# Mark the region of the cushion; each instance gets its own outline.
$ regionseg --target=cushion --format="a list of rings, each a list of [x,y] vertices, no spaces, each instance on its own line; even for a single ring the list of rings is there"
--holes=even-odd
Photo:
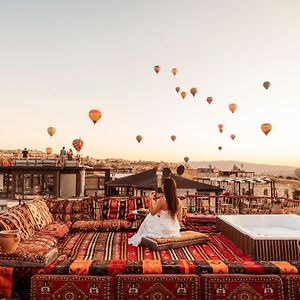
[[[30,299],[34,300],[47,299],[87,299],[105,299],[109,300],[113,298],[112,278],[108,276],[95,276],[73,275],[55,275],[41,274],[37,274],[32,277],[31,282],[31,295]]]
[[[56,247],[57,243],[57,239],[55,237],[39,235],[35,235],[24,241],[20,242],[15,252],[10,253],[6,253],[0,252],[0,266],[21,267],[44,267],[49,265],[53,260],[57,258],[58,254],[58,250]]]
[[[79,220],[84,220],[92,218],[92,199],[85,198],[83,199],[64,199],[47,201],[47,205],[55,221],[59,221],[66,222],[70,221],[73,222]]]
[[[71,225],[71,222],[54,222],[53,224],[47,225],[41,229],[35,232],[37,234],[48,235],[53,236],[57,238],[62,238],[66,236],[69,232],[69,229]]]
[[[77,221],[72,224],[71,229],[72,232],[85,231],[85,232],[102,231],[118,231],[127,230],[130,222],[126,220],[111,219],[109,220],[89,220]]]
[[[0,230],[16,230],[16,229],[20,231],[20,234],[21,240],[25,240],[29,238],[34,233],[34,229],[32,224],[28,221],[28,215],[24,215],[22,211],[18,210],[18,209],[19,208],[16,207],[9,209],[6,213],[0,214]]]
[[[146,197],[131,197],[133,198],[129,198],[125,201],[127,202],[126,215],[126,219],[130,221],[133,221],[138,219],[138,218],[134,213],[133,215],[133,211],[143,208],[149,208],[150,204],[150,199]]]
[[[42,199],[40,200],[36,200],[31,203],[35,206],[36,206],[46,223],[46,225],[47,225],[51,224],[54,220],[52,215],[51,212],[50,212],[46,202],[44,202],[46,201]]]
[[[200,294],[199,287],[200,279],[198,275],[190,274],[181,275],[173,274],[164,275],[160,274],[146,274],[138,275],[127,274],[125,275],[116,275],[116,299],[127,299],[136,300],[140,299],[144,300],[149,299],[169,299],[196,300],[200,299],[199,294]]]
[[[188,246],[196,244],[202,244],[207,242],[208,240],[208,235],[199,232],[193,231],[183,231],[181,232],[180,233],[180,237],[170,238],[155,238],[143,237],[141,243],[144,246],[148,247],[153,250],[163,250],[172,248],[176,248]]]
[[[285,288],[285,299],[300,299],[300,275],[286,275],[282,276]]]
[[[282,300],[284,299],[283,290],[283,284],[281,278],[277,275],[256,275],[234,274],[202,274],[201,279],[203,290],[203,299],[212,300],[216,299],[220,300],[237,299],[255,299]],[[295,297],[290,299],[296,299]]]
[[[31,203],[25,203],[24,206],[26,206],[32,219],[33,219],[33,225],[36,230],[38,230],[42,228],[47,225],[47,221],[46,220],[43,216],[39,210],[37,206]]]

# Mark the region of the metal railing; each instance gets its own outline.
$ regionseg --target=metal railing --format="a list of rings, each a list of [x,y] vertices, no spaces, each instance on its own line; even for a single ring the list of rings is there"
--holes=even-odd
[[[289,213],[300,214],[300,200],[293,200],[283,197],[254,196],[232,195],[206,195],[196,194],[194,195],[188,195],[181,197],[182,202],[184,207],[186,207],[188,213],[207,213],[230,214],[270,214],[276,205],[282,209],[282,213]]]

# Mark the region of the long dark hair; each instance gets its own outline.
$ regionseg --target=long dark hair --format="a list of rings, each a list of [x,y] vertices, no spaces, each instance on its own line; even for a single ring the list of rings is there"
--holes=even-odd
[[[174,179],[170,178],[165,178],[162,183],[163,185],[163,189],[166,200],[168,204],[168,208],[170,212],[172,217],[174,218],[178,211],[179,207],[179,203],[177,194],[176,189],[176,183]]]

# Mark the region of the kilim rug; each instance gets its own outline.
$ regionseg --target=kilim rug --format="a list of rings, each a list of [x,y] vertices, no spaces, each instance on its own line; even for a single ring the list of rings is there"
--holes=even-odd
[[[150,259],[157,260],[198,260],[209,261],[213,260],[243,262],[244,261],[253,261],[246,255],[224,237],[220,234],[211,234],[207,243],[203,244],[195,245],[173,249],[159,251],[151,250],[147,247],[140,246],[136,247],[127,244],[128,238],[134,234],[130,232],[81,232],[68,236],[60,248],[61,253],[72,259],[87,260],[146,260]]]
[[[226,300],[230,299],[235,300],[284,300],[283,285],[281,278],[277,275],[252,275],[228,274],[224,275],[216,274],[206,274],[201,276],[203,293],[202,295],[204,300]],[[291,300],[299,298],[287,298]]]
[[[196,275],[122,275],[118,275],[116,278],[116,299],[120,300],[124,300],[128,299],[133,300],[167,299],[170,300],[177,299],[186,300],[184,299],[195,300],[199,300],[199,284],[200,278]]]
[[[67,275],[69,276],[61,275],[33,275],[31,282],[31,300],[47,300],[53,299],[78,300],[105,299],[109,300],[113,298],[114,294],[112,290],[112,280],[110,277],[96,276],[83,276]]]

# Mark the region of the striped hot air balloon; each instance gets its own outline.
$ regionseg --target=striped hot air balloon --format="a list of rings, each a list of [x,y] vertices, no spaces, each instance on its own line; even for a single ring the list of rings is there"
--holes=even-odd
[[[83,142],[80,138],[78,139],[74,139],[72,143],[73,146],[78,153],[80,152],[84,143]]]

